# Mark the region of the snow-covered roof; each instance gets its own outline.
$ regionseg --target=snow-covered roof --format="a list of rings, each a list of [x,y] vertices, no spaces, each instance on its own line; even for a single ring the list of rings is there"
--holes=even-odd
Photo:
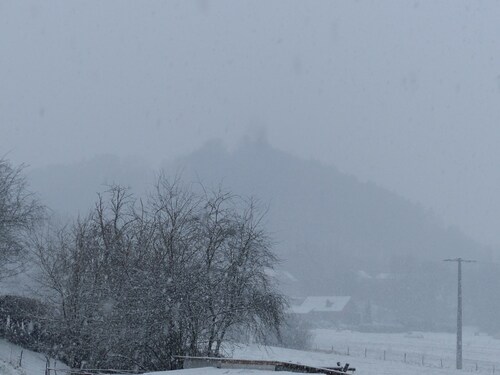
[[[351,298],[350,296],[313,296],[311,297],[307,297],[301,305],[291,306],[289,312],[297,314],[306,314],[314,311],[317,312],[339,312],[343,310]]]

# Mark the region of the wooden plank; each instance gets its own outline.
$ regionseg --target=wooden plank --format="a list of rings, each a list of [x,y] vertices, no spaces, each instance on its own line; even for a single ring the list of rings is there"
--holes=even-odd
[[[274,367],[275,371],[286,371],[308,373],[320,373],[328,375],[345,375],[347,370],[352,371],[356,370],[347,366],[341,367],[332,367],[326,368],[306,365],[289,362],[264,360],[252,360],[228,358],[210,357],[175,356],[175,358],[184,362],[187,360],[193,362],[188,366],[189,368],[192,364],[199,368],[201,364],[211,365],[215,367],[230,367],[234,368],[239,365],[243,368],[248,368],[253,366],[256,368],[265,366],[269,368]]]

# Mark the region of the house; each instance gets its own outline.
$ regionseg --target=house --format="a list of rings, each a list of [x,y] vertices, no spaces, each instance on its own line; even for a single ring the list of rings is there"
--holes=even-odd
[[[360,315],[350,296],[310,296],[300,301],[296,300],[294,304],[289,308],[288,312],[317,326],[329,326],[350,325],[359,323]]]

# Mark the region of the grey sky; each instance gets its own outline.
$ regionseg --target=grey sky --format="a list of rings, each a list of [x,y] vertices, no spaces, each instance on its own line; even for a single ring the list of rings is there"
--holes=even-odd
[[[69,163],[101,153],[139,156],[157,166],[161,160],[194,150],[208,139],[221,138],[232,146],[244,135],[265,130],[271,145],[301,156],[337,165],[341,170],[375,182],[435,210],[447,223],[457,225],[482,242],[500,244],[500,152],[497,147],[500,139],[500,3],[493,1],[192,1],[1,1],[0,11],[0,152],[17,162],[38,166],[54,163]]]

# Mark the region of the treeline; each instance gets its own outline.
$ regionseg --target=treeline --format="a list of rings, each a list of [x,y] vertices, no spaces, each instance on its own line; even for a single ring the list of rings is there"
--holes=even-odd
[[[13,343],[34,351],[43,352],[50,346],[51,336],[48,330],[48,326],[44,318],[48,317],[47,305],[36,299],[26,297],[10,295],[0,296],[0,337],[4,338]]]
[[[199,185],[187,186],[176,180],[172,182],[162,175],[148,198],[140,199],[121,186],[112,186],[99,197],[88,215],[59,226],[44,224],[43,230],[30,228],[31,250],[40,271],[39,283],[41,295],[45,302],[43,313],[35,318],[37,334],[42,342],[36,341],[37,348],[62,360],[72,367],[134,369],[139,371],[171,369],[176,367],[175,355],[219,356],[223,354],[224,344],[244,336],[263,338],[273,331],[279,336],[279,329],[284,319],[284,298],[275,288],[269,272],[277,261],[271,250],[271,241],[262,223],[263,216],[252,199],[247,200],[222,190],[208,191]],[[21,334],[31,335],[32,331],[20,317]]]

